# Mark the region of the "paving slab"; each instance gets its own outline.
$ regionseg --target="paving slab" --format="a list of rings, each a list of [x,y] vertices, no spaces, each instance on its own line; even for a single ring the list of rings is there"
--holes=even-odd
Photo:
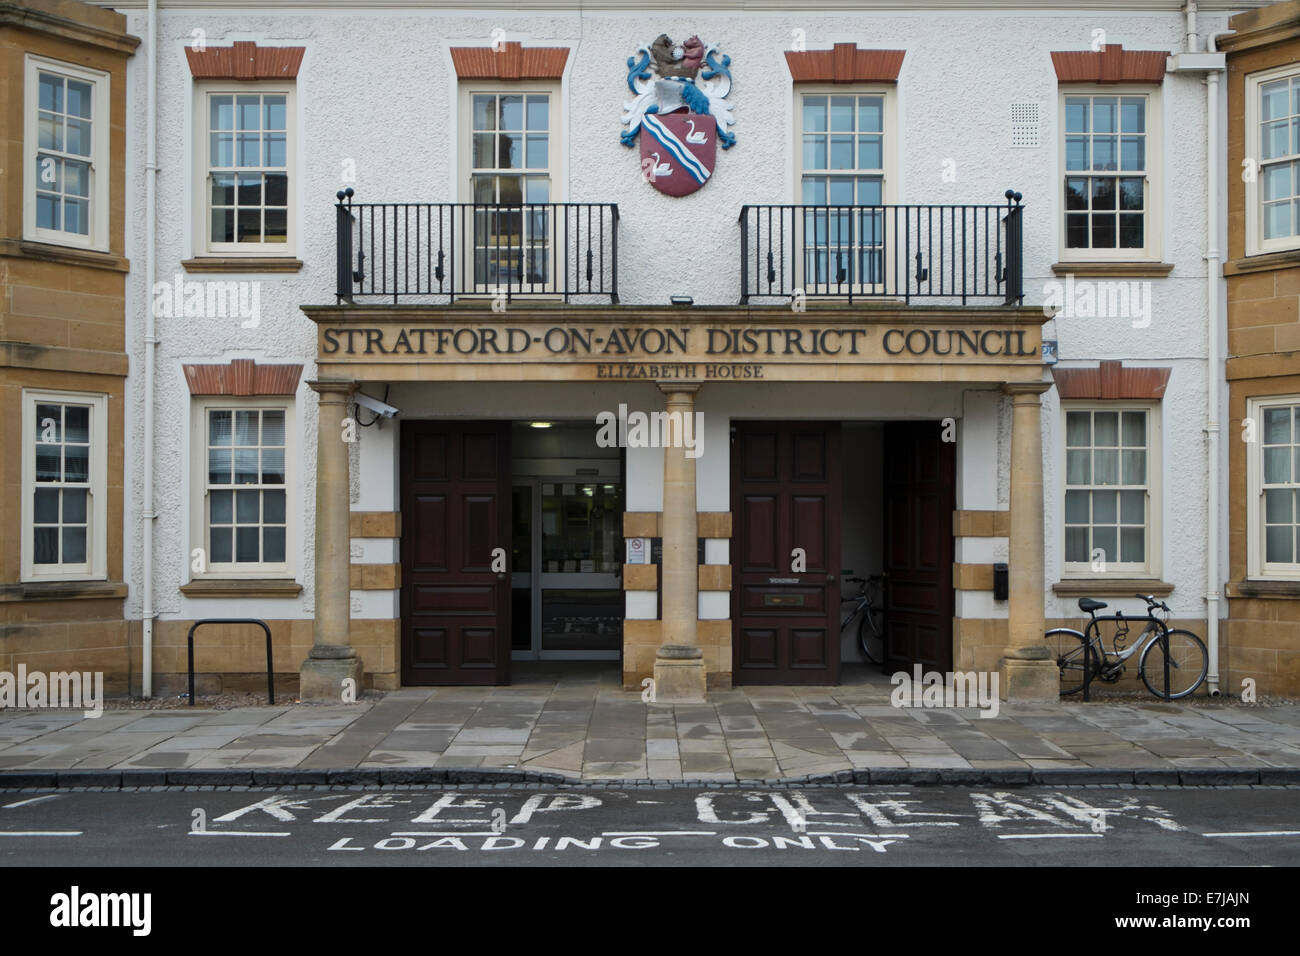
[[[249,706],[223,711],[183,707],[152,711],[110,709],[97,719],[77,711],[0,711],[0,771],[244,769],[305,772],[423,768],[519,768],[573,778],[735,781],[877,770],[930,772],[971,770],[1048,771],[1062,769],[1129,770],[1168,775],[1259,770],[1300,773],[1300,706],[1222,701],[1164,702],[1125,698],[1040,704],[1002,702],[996,718],[971,708],[896,708],[890,703],[893,686],[882,674],[846,666],[842,687],[742,687],[711,691],[706,702],[681,705],[641,702],[639,690],[623,691],[619,666],[544,664],[518,666],[513,686],[489,688],[407,688],[353,704]]]

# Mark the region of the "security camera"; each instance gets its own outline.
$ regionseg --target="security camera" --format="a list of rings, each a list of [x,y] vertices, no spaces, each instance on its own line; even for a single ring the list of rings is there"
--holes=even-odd
[[[390,419],[399,414],[399,409],[377,399],[359,392],[354,395],[356,404],[367,409],[385,419]]]

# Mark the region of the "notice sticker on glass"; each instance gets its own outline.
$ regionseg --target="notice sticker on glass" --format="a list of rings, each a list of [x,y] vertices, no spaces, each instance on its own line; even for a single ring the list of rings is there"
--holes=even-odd
[[[649,540],[645,538],[634,537],[626,539],[626,564],[649,564]]]

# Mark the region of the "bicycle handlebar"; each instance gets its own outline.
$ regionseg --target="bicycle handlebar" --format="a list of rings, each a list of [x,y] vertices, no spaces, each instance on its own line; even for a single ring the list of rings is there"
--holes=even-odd
[[[1144,600],[1147,604],[1149,609],[1160,608],[1167,612],[1173,613],[1165,602],[1160,601],[1156,601],[1153,595],[1136,594],[1135,597]]]

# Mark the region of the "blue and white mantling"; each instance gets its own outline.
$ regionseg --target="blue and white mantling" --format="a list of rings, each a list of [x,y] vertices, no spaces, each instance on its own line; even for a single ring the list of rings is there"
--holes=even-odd
[[[627,59],[628,70],[627,84],[636,99],[624,102],[622,122],[627,128],[620,136],[620,143],[629,148],[634,146],[639,131],[648,116],[658,113],[668,113],[686,106],[692,113],[714,116],[716,123],[718,141],[724,151],[734,145],[737,139],[727,128],[735,124],[731,106],[725,99],[731,91],[730,56],[720,54],[717,43],[711,43],[706,48],[703,67],[695,79],[683,77],[658,78],[651,67],[651,55],[649,44],[639,47],[636,55]],[[662,132],[668,132],[661,124],[657,124]],[[673,149],[664,143],[671,153]]]

